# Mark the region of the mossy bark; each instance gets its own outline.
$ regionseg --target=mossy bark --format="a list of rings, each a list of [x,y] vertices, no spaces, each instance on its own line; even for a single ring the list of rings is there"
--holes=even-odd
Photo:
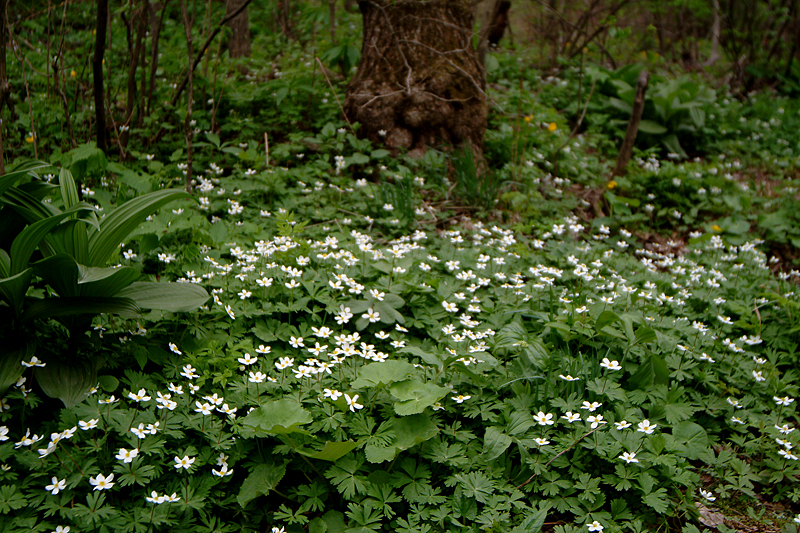
[[[344,109],[350,121],[361,123],[361,135],[396,151],[406,150],[420,155],[428,146],[469,144],[479,159],[482,155],[482,146],[487,114],[487,106],[483,78],[473,45],[474,0],[363,0],[358,4],[363,18],[363,40],[361,60],[357,72],[348,85]]]

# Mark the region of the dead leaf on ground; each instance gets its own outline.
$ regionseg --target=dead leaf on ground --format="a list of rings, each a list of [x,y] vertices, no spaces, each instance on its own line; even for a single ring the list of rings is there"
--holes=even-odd
[[[697,502],[695,503],[700,513],[700,517],[699,519],[702,524],[708,527],[717,528],[719,525],[724,523],[725,517],[722,513],[715,512],[703,505],[702,503]]]

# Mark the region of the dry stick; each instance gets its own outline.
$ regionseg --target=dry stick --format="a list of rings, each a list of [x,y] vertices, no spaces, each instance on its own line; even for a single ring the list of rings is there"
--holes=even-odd
[[[22,68],[23,79],[26,90],[26,94],[29,105],[29,115],[31,127],[31,131],[34,148],[34,157],[38,159],[37,137],[32,112],[32,104],[24,61],[22,57],[18,53],[18,45],[13,38],[13,34],[9,25],[8,30],[9,30],[8,35],[11,39],[11,47],[17,60],[19,61]]]
[[[193,100],[193,77],[194,69],[192,65],[188,73],[188,93],[187,114],[185,120],[184,129],[187,146],[187,164],[186,187],[187,192],[191,192],[192,169],[193,157],[193,131],[191,123]],[[180,5],[186,36],[188,58],[191,60],[194,55],[191,28],[191,24],[189,20],[188,11],[186,5],[186,0],[181,0]]]
[[[234,18],[242,12],[249,5],[252,0],[245,0],[241,6],[223,18],[217,25],[206,40],[195,56],[189,68],[192,72],[196,68],[210,44],[228,21]],[[172,107],[176,104],[182,92],[186,88],[189,73],[187,73],[179,84],[171,101]]]
[[[61,40],[59,44],[58,49],[51,66],[53,71],[53,86],[54,90],[61,98],[64,108],[66,124],[70,138],[72,148],[77,147],[74,131],[72,126],[67,97],[61,86],[59,79],[59,68],[58,64],[63,55],[65,37],[66,3],[64,6],[61,25]]]
[[[616,167],[612,173],[611,177],[623,175],[627,165],[631,157],[645,103],[645,94],[649,80],[649,73],[646,71],[642,71],[639,76],[637,83],[635,96],[631,116],[623,143],[621,148]]]
[[[568,447],[557,454],[553,457],[545,464],[545,469],[554,461],[559,457],[570,450],[585,438],[590,435],[594,433],[600,426],[586,433],[580,437],[575,441]],[[534,480],[537,475],[535,472],[533,475],[524,482],[516,487],[517,490]]]
[[[268,134],[266,131],[264,134],[265,146],[265,150],[266,164],[267,168],[270,165],[269,160],[269,149]]]
[[[558,171],[558,156],[561,150],[566,147],[569,142],[575,137],[585,117],[597,82],[597,78],[595,78],[589,93],[586,103],[578,121],[565,142],[560,146],[559,146],[555,152],[555,161],[553,175],[557,177]]]
[[[321,70],[327,81],[337,101],[337,104],[340,108],[345,119],[350,127],[350,128],[354,135],[356,133],[354,129],[352,124],[346,114],[343,108],[336,92],[319,58],[315,56],[315,59],[319,65]]]

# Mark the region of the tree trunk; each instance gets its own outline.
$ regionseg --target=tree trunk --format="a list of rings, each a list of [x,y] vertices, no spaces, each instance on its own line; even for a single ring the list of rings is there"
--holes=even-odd
[[[6,52],[8,28],[6,12],[7,8],[8,0],[0,0],[0,113],[1,113],[11,92],[10,86],[8,82],[7,69]],[[2,136],[2,131],[0,130],[0,175],[5,174],[5,169]],[[0,121],[0,129],[3,127]]]
[[[479,62],[485,68],[485,57],[489,47],[493,45],[496,46],[502,38],[509,23],[509,11],[511,7],[511,0],[494,0],[493,4],[490,10],[486,12],[486,16],[480,31],[477,53]]]
[[[383,142],[389,149],[411,151],[413,155],[421,155],[427,146],[469,144],[478,159],[482,160],[482,146],[487,116],[487,107],[482,74],[472,43],[474,12],[473,0],[430,0],[424,3],[413,0],[362,0],[359,5],[363,20],[363,40],[361,60],[357,72],[348,85],[344,110],[350,120],[361,124],[361,134],[375,142]]]
[[[97,148],[105,152],[107,147],[106,138],[106,118],[104,98],[103,63],[108,17],[108,0],[98,0],[96,35],[95,49],[92,63],[93,69],[93,86],[96,121],[96,142]]]
[[[241,13],[234,17],[227,23],[228,27],[232,30],[232,34],[228,42],[229,54],[231,58],[249,57],[251,52],[251,46],[248,9],[246,7]],[[230,14],[236,11],[244,2],[244,0],[226,0],[226,14]]]

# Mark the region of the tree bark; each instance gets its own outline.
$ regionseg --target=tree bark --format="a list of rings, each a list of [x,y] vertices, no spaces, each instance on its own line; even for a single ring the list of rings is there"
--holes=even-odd
[[[482,147],[487,115],[487,108],[483,77],[472,43],[474,16],[473,0],[362,0],[359,5],[363,20],[363,39],[361,60],[357,72],[348,85],[343,111],[351,121],[361,123],[361,135],[375,142],[382,142],[393,151],[408,150],[414,155],[421,155],[427,146],[468,144],[474,150],[477,160],[482,160]]]
[[[646,71],[642,71],[639,76],[637,83],[632,112],[624,140],[618,158],[616,167],[612,174],[612,176],[624,175],[633,150],[645,102],[645,95],[649,80],[649,73]]]
[[[96,35],[95,49],[92,63],[93,69],[93,86],[96,122],[96,140],[97,148],[105,152],[107,150],[106,135],[106,119],[104,97],[103,62],[107,29],[108,15],[108,0],[98,0]]]
[[[509,23],[509,18],[508,13],[511,7],[511,0],[494,0],[492,7],[486,14],[486,19],[483,21],[479,36],[479,40],[477,52],[479,63],[485,68],[485,57],[490,45],[497,45],[502,38]]]
[[[232,30],[232,34],[228,42],[229,56],[232,58],[249,57],[251,53],[251,46],[248,9],[246,7],[240,13],[228,21],[227,25]],[[233,13],[243,5],[245,0],[226,0],[226,15]]]
[[[8,30],[7,9],[8,0],[0,0],[0,111],[1,113],[10,95],[10,86],[8,82],[6,52]],[[3,124],[0,121],[0,175],[5,174],[5,170],[2,133]]]

